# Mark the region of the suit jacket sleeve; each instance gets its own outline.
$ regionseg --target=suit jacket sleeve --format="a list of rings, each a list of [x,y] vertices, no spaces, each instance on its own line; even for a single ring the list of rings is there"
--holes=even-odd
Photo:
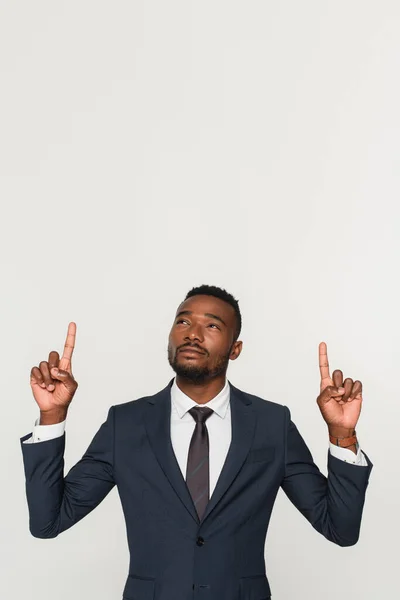
[[[341,460],[334,456],[328,450],[328,477],[324,476],[314,462],[311,453],[296,426],[291,419],[290,410],[285,405],[285,472],[281,485],[283,490],[290,500],[318,532],[330,541],[340,546],[352,546],[358,541],[365,497],[370,475],[373,465],[365,453],[368,466],[361,467]]]
[[[70,470],[64,478],[64,456],[66,431],[62,436],[36,443],[24,443],[31,435],[30,433],[20,438],[25,474],[25,484],[29,515],[29,529],[34,537],[45,538],[53,538],[79,521],[99,505],[115,484],[113,464],[114,460],[114,407],[110,407],[107,418],[98,431],[81,459]]]

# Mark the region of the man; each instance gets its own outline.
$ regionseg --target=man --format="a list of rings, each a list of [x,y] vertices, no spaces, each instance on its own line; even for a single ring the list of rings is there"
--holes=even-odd
[[[265,571],[264,546],[271,512],[280,486],[313,527],[327,539],[342,547],[357,543],[372,462],[358,447],[355,429],[362,405],[362,383],[348,378],[343,382],[343,373],[336,369],[331,380],[325,342],[319,345],[321,384],[317,403],[329,430],[328,477],[323,475],[313,461],[310,451],[291,419],[288,407],[251,395],[233,386],[225,377],[229,360],[236,360],[241,352],[241,316],[237,300],[225,290],[212,286],[202,285],[191,290],[178,308],[169,336],[168,360],[176,375],[165,388],[154,395],[111,406],[106,420],[99,429],[81,460],[64,476],[65,423],[68,409],[78,385],[72,374],[71,362],[77,326],[70,322],[62,359],[55,350],[31,372],[31,387],[40,411],[40,423],[36,422],[34,432],[21,438],[31,534],[40,538],[54,538],[90,513],[117,484],[126,522],[131,560],[123,596],[127,600],[269,600],[271,592]]]

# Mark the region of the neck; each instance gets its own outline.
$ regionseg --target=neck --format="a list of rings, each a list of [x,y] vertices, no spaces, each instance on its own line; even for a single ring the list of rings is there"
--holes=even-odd
[[[226,375],[225,373],[201,384],[195,383],[179,375],[176,376],[176,383],[180,390],[183,392],[198,404],[205,404],[217,395],[222,390],[225,385],[226,379]]]

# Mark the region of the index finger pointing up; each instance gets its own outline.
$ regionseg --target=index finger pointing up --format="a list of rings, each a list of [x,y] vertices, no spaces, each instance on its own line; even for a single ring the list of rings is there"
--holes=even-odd
[[[70,369],[71,365],[72,356],[75,345],[76,331],[76,324],[73,322],[69,322],[68,330],[62,357],[59,364],[59,369],[66,370]]]
[[[321,342],[319,345],[319,363],[321,378],[321,380],[328,379],[330,379],[329,364],[327,353],[327,347],[325,342]]]

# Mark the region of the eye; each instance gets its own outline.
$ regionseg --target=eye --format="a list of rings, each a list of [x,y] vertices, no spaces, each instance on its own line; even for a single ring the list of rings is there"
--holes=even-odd
[[[182,319],[178,319],[180,320],[177,320],[176,324],[178,324],[182,322],[186,322],[186,320]]]
[[[210,326],[213,326],[217,328],[217,329],[221,329],[215,324],[210,324]]]

